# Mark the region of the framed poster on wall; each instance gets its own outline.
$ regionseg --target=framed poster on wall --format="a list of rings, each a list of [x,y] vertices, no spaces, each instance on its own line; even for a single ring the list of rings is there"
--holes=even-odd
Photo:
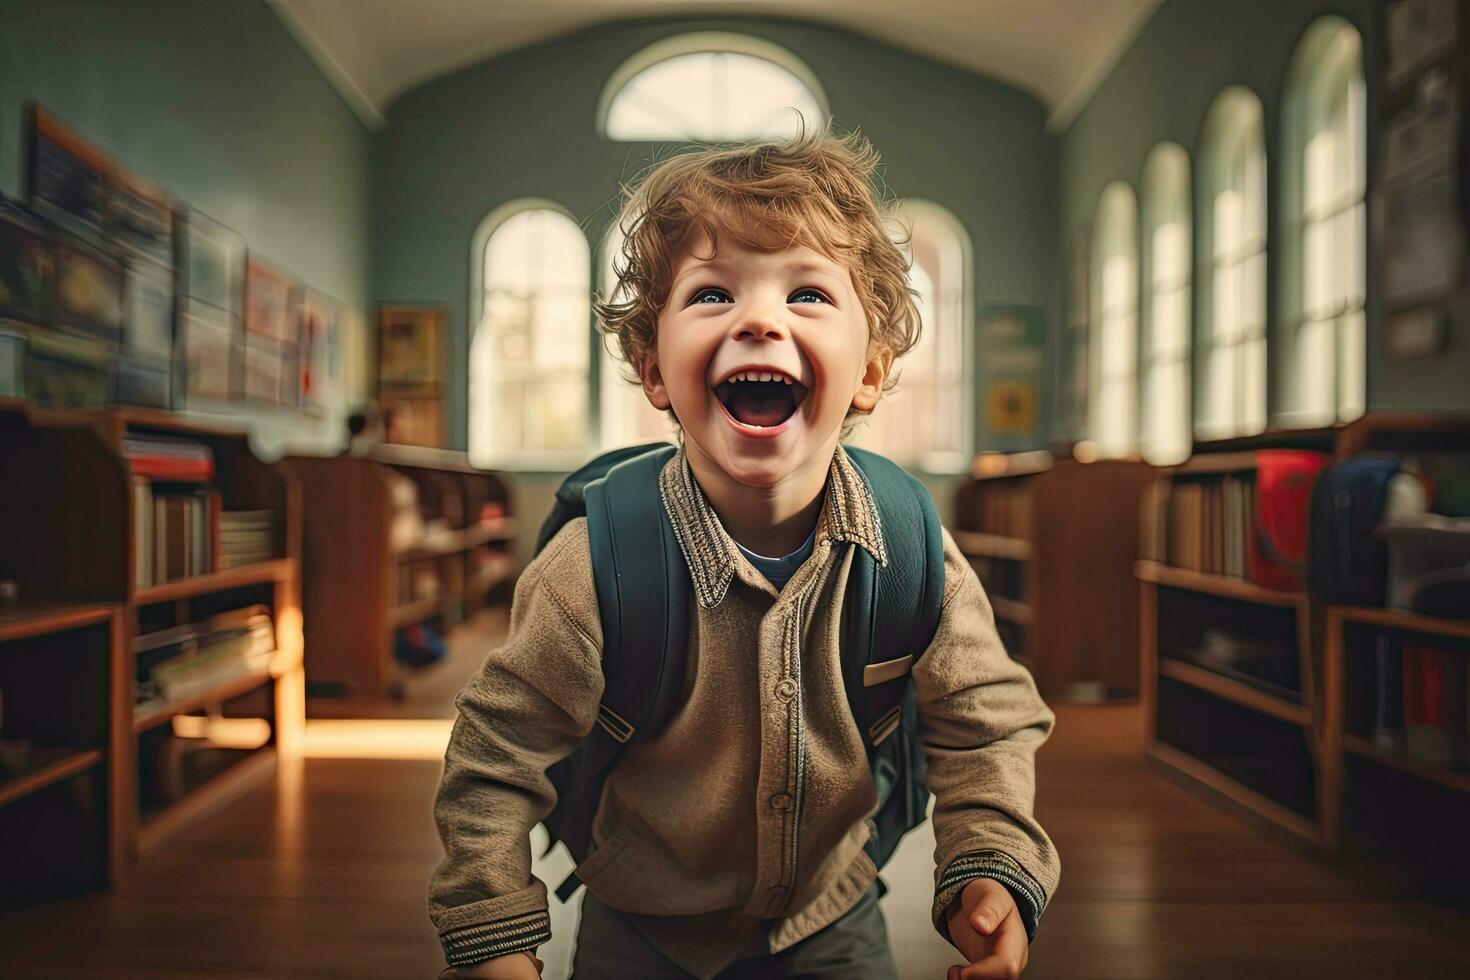
[[[309,289],[304,292],[301,307],[301,361],[300,394],[302,407],[312,411],[328,408],[338,402],[341,383],[341,355],[339,343],[339,309],[337,303],[322,293]]]
[[[179,295],[213,306],[237,317],[242,313],[246,249],[245,240],[240,234],[194,209],[179,211],[176,229],[176,238],[179,257],[177,268]]]
[[[53,115],[39,106],[33,106],[30,115],[28,170],[28,185],[31,204],[41,212],[72,230],[87,235],[98,233],[103,222],[107,183],[112,164],[105,155],[62,125]]]
[[[389,439],[419,445],[442,447],[446,442],[445,375],[447,363],[447,307],[436,305],[393,305],[381,307],[379,320],[377,398],[380,408],[395,420],[389,431]]]
[[[441,386],[444,381],[447,310],[440,306],[386,306],[381,309],[378,354],[378,386],[405,386],[426,387]]]

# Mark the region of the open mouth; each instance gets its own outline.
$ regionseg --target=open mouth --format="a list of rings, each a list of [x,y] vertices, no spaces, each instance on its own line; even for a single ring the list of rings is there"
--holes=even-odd
[[[732,418],[743,425],[766,428],[779,426],[793,416],[807,396],[807,389],[793,379],[769,372],[741,372],[715,386],[714,392]]]

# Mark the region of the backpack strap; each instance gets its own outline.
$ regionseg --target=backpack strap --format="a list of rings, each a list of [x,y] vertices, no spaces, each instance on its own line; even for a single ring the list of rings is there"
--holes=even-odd
[[[844,680],[850,704],[869,754],[899,726],[906,685],[888,682],[903,677],[930,643],[939,623],[944,582],[944,561],[941,525],[931,497],[924,485],[884,456],[850,446],[845,450],[867,481],[877,508],[888,563],[882,569],[865,549],[857,552],[848,588],[850,594],[844,610]]]
[[[599,709],[598,725],[620,746],[661,728],[660,710],[669,708],[678,683],[689,626],[690,575],[658,489],[660,472],[676,450],[670,445],[620,463],[604,479],[588,485],[586,495],[591,556],[603,630],[603,673],[606,685]]]
[[[877,794],[870,836],[864,848],[879,869],[883,868],[903,836],[925,820],[929,795],[924,780],[925,756],[915,737],[918,709],[910,669],[931,643],[940,618],[944,583],[943,537],[937,513],[926,487],[889,460],[870,452],[849,448],[848,453],[867,481],[878,511],[887,561],[881,569],[871,554],[856,545],[842,617],[842,664],[847,698],[865,747]],[[880,895],[888,890],[880,877]]]
[[[662,729],[672,711],[682,682],[692,600],[689,573],[659,491],[659,475],[676,450],[672,445],[635,454],[584,487],[589,541],[603,634],[602,667],[605,687],[595,726],[586,741],[583,777],[598,788],[626,746]],[[573,871],[556,890],[559,900],[566,901],[581,884]]]

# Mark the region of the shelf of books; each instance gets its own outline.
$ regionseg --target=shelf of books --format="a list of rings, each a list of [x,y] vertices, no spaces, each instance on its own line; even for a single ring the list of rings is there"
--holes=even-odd
[[[1445,472],[1463,471],[1470,446],[1470,419],[1409,415],[1372,415],[1338,428],[1264,435],[1197,447],[1195,457],[1163,471],[1143,496],[1140,554],[1135,570],[1140,596],[1149,754],[1228,801],[1315,845],[1336,849],[1342,837],[1344,815],[1383,806],[1352,790],[1352,773],[1372,768],[1444,793],[1462,794],[1470,784],[1470,742],[1465,735],[1470,622],[1381,608],[1339,605],[1308,589],[1309,528],[1314,487],[1329,466],[1370,450],[1413,461],[1441,448],[1460,455]],[[1322,565],[1357,569],[1384,556],[1360,554]]]
[[[517,570],[513,549],[518,530],[504,482],[494,473],[472,467],[462,452],[387,445],[367,456],[299,457],[290,460],[302,483],[306,518],[304,556],[306,571],[307,675],[315,695],[397,696],[408,673],[434,662],[442,653],[447,631],[506,591]]]
[[[1394,854],[1463,882],[1470,865],[1461,848],[1443,846],[1445,841],[1460,841],[1470,808],[1470,668],[1470,619],[1451,619],[1400,611],[1335,605],[1328,608],[1325,634],[1323,755],[1325,764],[1323,823],[1326,843],[1335,850],[1367,841],[1389,841],[1405,854]],[[1409,813],[1418,841],[1405,841],[1402,829]]]
[[[1278,448],[1268,439],[1259,450],[1233,445],[1227,451],[1198,453],[1182,465],[1162,470],[1143,496],[1141,535],[1135,576],[1139,583],[1144,664],[1144,698],[1150,756],[1248,810],[1308,841],[1319,842],[1319,770],[1315,737],[1316,683],[1312,657],[1313,611],[1304,580],[1309,497],[1317,473],[1328,463],[1329,453],[1317,448]]]
[[[0,541],[0,576],[20,598],[12,613],[0,607],[0,643],[7,643],[17,620],[69,629],[99,608],[115,610],[114,696],[87,703],[113,737],[107,748],[108,806],[117,853],[136,854],[164,841],[173,830],[204,817],[268,771],[280,751],[295,752],[303,725],[302,627],[299,596],[299,490],[288,466],[264,463],[253,454],[244,435],[192,425],[167,412],[145,409],[55,410],[10,403],[0,406],[0,446],[9,458],[28,460],[27,470],[0,484],[0,510],[28,516]],[[11,691],[5,690],[5,711],[13,709]]]
[[[1135,696],[1138,690],[1137,599],[1130,583],[1130,565],[1136,541],[1139,495],[1153,468],[1135,461],[1082,462],[1041,452],[1009,454],[983,453],[973,461],[971,476],[956,492],[953,537],[985,586],[1000,635],[1011,655],[1030,669],[1044,693],[1055,698],[1086,700]]]

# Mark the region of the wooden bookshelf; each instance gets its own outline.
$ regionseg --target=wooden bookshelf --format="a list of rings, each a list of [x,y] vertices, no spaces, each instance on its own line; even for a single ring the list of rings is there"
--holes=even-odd
[[[1364,734],[1367,699],[1372,696],[1374,662],[1379,637],[1445,640],[1465,658],[1470,658],[1470,620],[1453,620],[1421,615],[1405,611],[1333,605],[1327,609],[1324,648],[1324,718],[1322,736],[1324,764],[1324,834],[1327,844],[1334,849],[1342,844],[1344,818],[1344,793],[1347,777],[1346,756],[1353,756],[1459,793],[1470,794],[1470,769],[1454,768],[1411,756],[1400,744],[1384,747]],[[1351,642],[1347,631],[1356,626],[1363,632]],[[1390,646],[1384,654],[1399,658],[1400,651]]]
[[[125,809],[131,739],[123,724],[130,693],[122,611],[117,604],[50,600],[29,600],[0,608],[0,689],[6,696],[0,772],[0,865],[8,870],[0,884],[0,898],[7,902],[66,897],[122,881],[131,844],[129,815]]]
[[[1140,559],[1135,565],[1135,577],[1143,582],[1251,602],[1287,607],[1303,607],[1307,601],[1306,593],[1278,591],[1261,587],[1246,580],[1174,567],[1154,560]]]
[[[32,758],[18,771],[7,775],[4,781],[0,783],[0,807],[100,764],[104,757],[100,749],[35,749]]]
[[[1013,657],[1029,667],[1044,694],[1053,698],[1133,697],[1139,690],[1137,595],[1130,582],[1138,531],[1138,497],[1154,469],[1138,461],[1079,462],[1034,452],[1008,455],[989,453],[975,457],[969,478],[956,492],[953,537],[985,585],[1002,637]]]
[[[213,572],[137,589],[134,594],[134,602],[139,605],[168,602],[255,585],[275,582],[294,574],[293,559],[282,558]]]
[[[395,631],[421,623],[445,632],[490,601],[516,573],[512,549],[519,530],[504,482],[494,473],[472,467],[463,453],[429,448],[387,445],[376,448],[370,456],[296,457],[290,462],[302,481],[306,514],[305,531],[307,675],[315,691],[384,697],[400,692],[404,671],[394,659]],[[395,495],[410,490],[416,510],[395,510]]]
[[[1322,848],[1335,849],[1340,844],[1347,757],[1356,758],[1457,792],[1470,785],[1470,773],[1431,765],[1395,749],[1381,748],[1348,721],[1352,702],[1344,640],[1347,625],[1470,640],[1470,622],[1439,620],[1398,611],[1329,606],[1302,591],[1279,591],[1243,578],[1172,566],[1156,559],[1164,548],[1164,527],[1146,531],[1134,572],[1139,585],[1144,676],[1143,695],[1150,756],[1226,803]],[[1159,471],[1160,481],[1211,479],[1252,470],[1261,449],[1310,449],[1337,460],[1368,450],[1414,451],[1470,449],[1470,418],[1380,413],[1342,426],[1298,431],[1269,431],[1258,436],[1195,444],[1196,454],[1180,465]],[[1278,646],[1281,666],[1293,664],[1299,681],[1299,697],[1288,697],[1268,683],[1190,659],[1191,642],[1212,626],[1257,633],[1263,647]],[[1258,746],[1257,759],[1231,758],[1222,746],[1227,739]]]
[[[28,515],[13,524],[0,544],[0,578],[14,579],[24,600],[16,607],[0,609],[0,657],[15,644],[35,644],[38,636],[80,636],[99,629],[108,631],[107,694],[78,713],[106,731],[108,737],[49,761],[26,779],[34,797],[95,770],[105,774],[109,880],[118,881],[127,860],[141,854],[144,839],[161,846],[172,832],[224,805],[246,785],[245,769],[225,765],[166,799],[144,799],[163,758],[156,749],[175,736],[171,720],[199,712],[263,719],[270,737],[254,754],[271,759],[298,751],[304,725],[301,608],[299,596],[300,492],[288,465],[263,463],[250,448],[246,435],[192,422],[166,411],[132,408],[81,410],[43,409],[10,400],[0,406],[0,451],[29,463],[25,478],[0,482],[0,512]],[[274,516],[270,530],[261,534],[273,557],[249,565],[148,584],[139,580],[134,551],[147,540],[138,522],[137,486],[123,443],[132,437],[180,439],[208,447],[214,474],[205,486],[218,494],[224,511],[268,511]],[[243,672],[191,697],[135,706],[135,637],[203,621],[220,612],[257,605],[270,611],[275,649],[265,670]],[[83,674],[51,685],[45,703],[64,703]],[[21,784],[10,784],[4,793],[12,799]]]

